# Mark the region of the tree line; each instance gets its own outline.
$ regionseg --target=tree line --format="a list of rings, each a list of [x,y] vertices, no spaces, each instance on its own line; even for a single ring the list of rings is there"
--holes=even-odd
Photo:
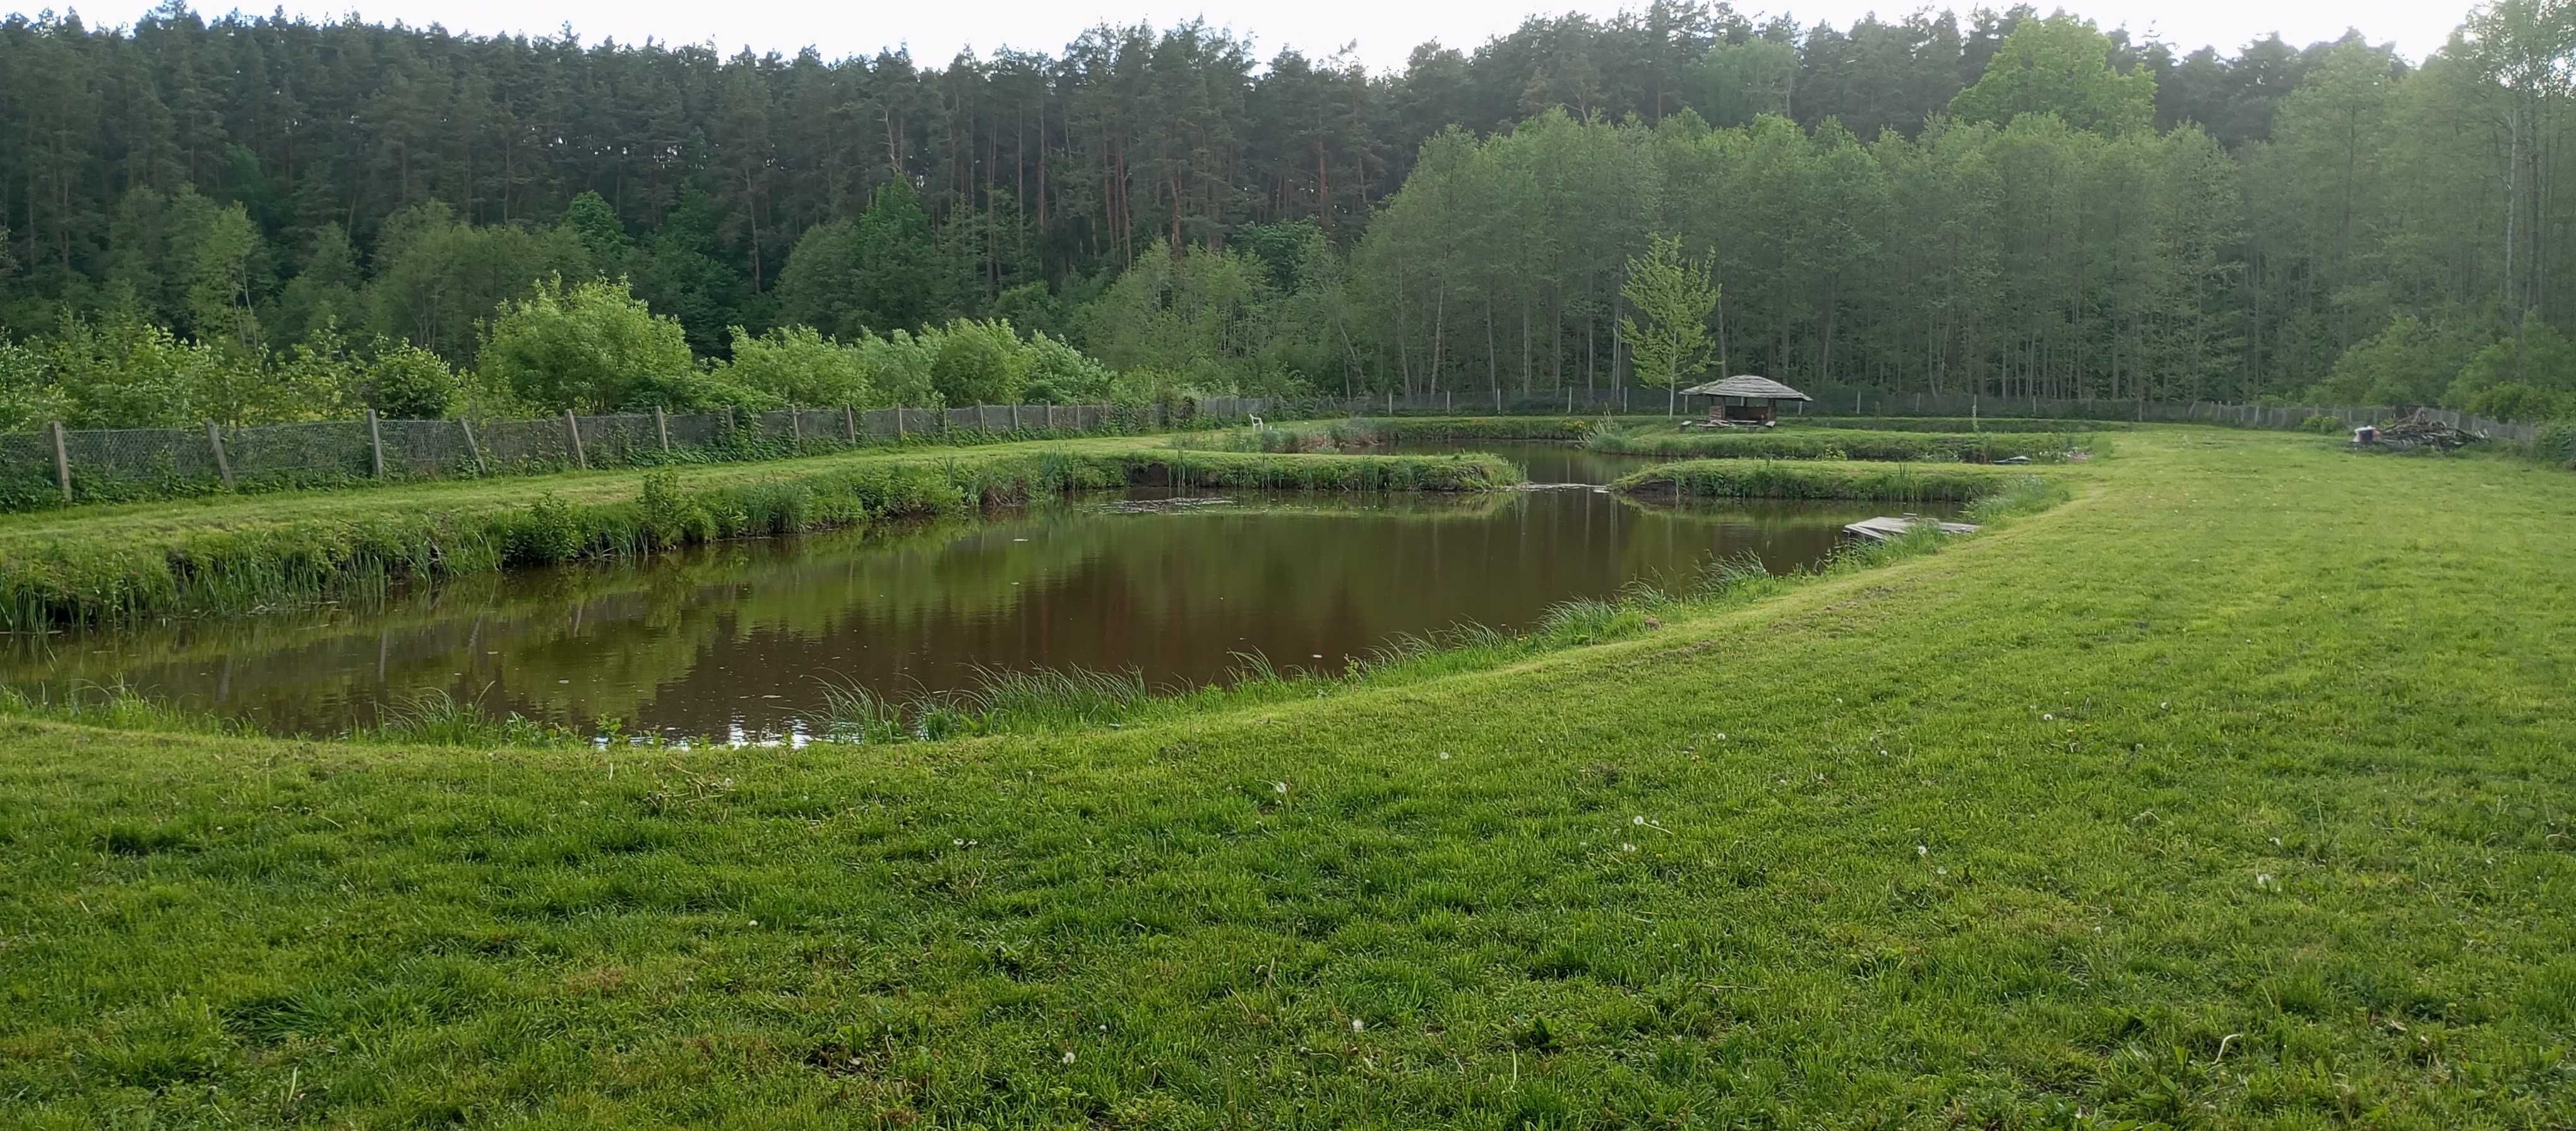
[[[1846,386],[2120,398],[2310,396],[2565,411],[2569,256],[2552,238],[2573,206],[2554,191],[2576,35],[2562,6],[2511,0],[2482,9],[2419,68],[2364,40],[2185,51],[2024,8],[1806,27],[1681,0],[1605,18],[1537,18],[1468,52],[1426,43],[1395,73],[1253,44],[1200,23],[1095,28],[1055,55],[1005,51],[922,67],[901,51],[838,60],[389,26],[195,14],[175,2],[124,28],[48,15],[0,22],[0,413],[78,412],[101,424],[154,398],[69,391],[126,372],[193,372],[203,400],[256,416],[359,405],[452,412],[472,400],[687,396],[701,403],[798,395],[780,356],[802,357],[857,402],[940,395],[922,341],[951,350],[947,387],[1154,397],[1180,391],[1542,390],[1630,381],[1628,266],[1663,238],[1710,269],[1712,366]],[[514,313],[520,323],[653,340],[652,365],[627,385],[527,378],[495,345]],[[296,367],[338,392],[248,396]]]

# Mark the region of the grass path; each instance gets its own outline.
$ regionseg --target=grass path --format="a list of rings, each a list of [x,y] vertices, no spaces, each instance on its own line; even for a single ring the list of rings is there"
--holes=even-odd
[[[2085,473],[2074,503],[1956,547],[1610,645],[1556,653],[1500,670],[1108,732],[855,749],[487,753],[127,733],[0,719],[0,1124],[35,1128],[199,1123],[269,1126],[1957,1126],[2567,1127],[2576,1115],[2576,641],[2576,476],[2503,461],[2351,458],[2312,437],[2149,429]]]

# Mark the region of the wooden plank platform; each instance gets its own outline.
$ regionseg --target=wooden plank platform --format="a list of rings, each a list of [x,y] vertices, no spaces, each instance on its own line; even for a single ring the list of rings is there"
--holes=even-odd
[[[1963,534],[1975,532],[1981,528],[1972,524],[1949,522],[1941,522],[1915,515],[1881,516],[1846,525],[1843,529],[1846,534],[1879,542],[1890,541],[1918,527],[1932,525],[1945,534]]]

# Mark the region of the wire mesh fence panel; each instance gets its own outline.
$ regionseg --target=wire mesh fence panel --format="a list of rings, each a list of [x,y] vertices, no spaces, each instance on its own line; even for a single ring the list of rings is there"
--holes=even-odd
[[[476,423],[477,438],[483,447],[487,467],[494,472],[524,472],[553,470],[571,466],[573,461],[568,432],[561,417],[541,420],[496,420]]]
[[[583,461],[593,467],[625,466],[659,459],[659,433],[653,415],[629,413],[575,418],[581,436]]]
[[[125,429],[66,432],[63,449],[71,474],[75,499],[107,500],[164,492],[185,493],[209,489],[220,482],[209,439],[204,430]]]
[[[808,447],[840,447],[849,443],[848,422],[841,408],[793,410],[802,444]]]
[[[731,430],[729,418],[723,414],[680,414],[668,416],[663,420],[673,449],[687,449],[711,447],[723,441]]]
[[[860,414],[862,436],[881,439],[897,437],[902,434],[899,409],[866,410]]]
[[[238,482],[301,482],[343,476],[362,477],[372,475],[372,447],[364,421],[336,421],[271,425],[224,430],[226,455]]]
[[[390,479],[437,479],[478,473],[473,449],[466,441],[463,424],[454,420],[380,420],[377,425],[383,441],[386,473]]]
[[[61,500],[61,490],[56,478],[50,431],[42,433],[0,434],[0,508],[19,510],[52,505]]]

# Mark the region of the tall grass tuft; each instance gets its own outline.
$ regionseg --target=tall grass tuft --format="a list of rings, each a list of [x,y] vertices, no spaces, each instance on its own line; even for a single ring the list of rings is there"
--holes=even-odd
[[[819,678],[824,702],[821,716],[817,719],[817,736],[828,741],[863,743],[900,740],[905,734],[903,711],[898,704],[852,681]]]
[[[1533,636],[1547,645],[1564,646],[1605,642],[1635,635],[1647,629],[1645,608],[1639,603],[1625,597],[1618,599],[1576,598],[1556,603],[1544,611],[1534,628]]]
[[[980,719],[983,730],[1005,726],[1081,725],[1111,720],[1152,695],[1141,674],[1133,671],[1103,672],[1067,667],[1045,667],[1023,670],[976,667],[977,688],[957,694],[958,703]]]
[[[497,718],[485,713],[476,700],[460,700],[442,688],[415,693],[386,709],[372,726],[352,726],[346,738],[409,744],[484,748],[585,745],[594,739],[572,728],[531,719],[514,712]]]

